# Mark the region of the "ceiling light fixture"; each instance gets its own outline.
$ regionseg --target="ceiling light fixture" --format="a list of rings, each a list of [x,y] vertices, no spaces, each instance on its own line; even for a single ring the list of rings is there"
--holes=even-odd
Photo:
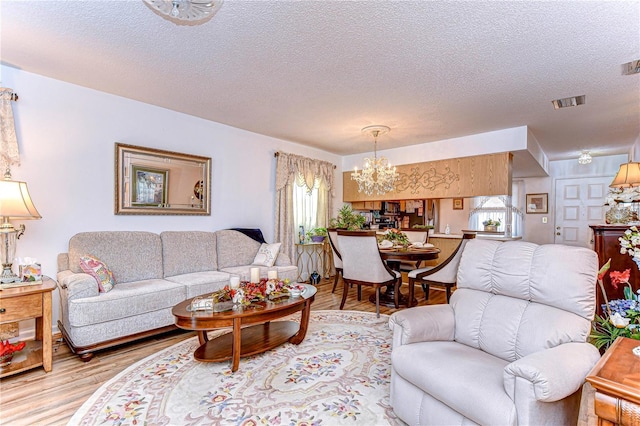
[[[578,163],[581,164],[588,164],[592,162],[592,157],[589,151],[583,151],[580,155],[578,159]]]
[[[375,192],[380,195],[395,190],[395,183],[398,179],[398,174],[395,167],[392,168],[385,157],[377,158],[377,140],[378,136],[389,132],[390,128],[386,126],[375,125],[363,128],[362,133],[371,135],[374,139],[374,158],[365,158],[365,163],[361,173],[355,166],[354,171],[351,175],[351,179],[358,183],[358,192],[363,192],[367,195],[371,195]]]
[[[571,97],[553,100],[551,101],[555,109],[557,109],[582,105],[586,102],[586,95],[581,95],[579,96]]]
[[[164,18],[180,25],[197,25],[205,22],[212,18],[221,7],[223,0],[143,0],[144,3],[152,10]]]

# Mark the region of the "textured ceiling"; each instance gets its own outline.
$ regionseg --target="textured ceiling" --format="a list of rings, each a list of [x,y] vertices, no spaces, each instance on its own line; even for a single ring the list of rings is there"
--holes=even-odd
[[[345,155],[371,151],[371,139],[359,133],[361,128],[375,123],[390,126],[393,130],[379,140],[379,149],[411,145],[519,126],[528,125],[550,160],[574,158],[585,148],[597,155],[626,153],[640,134],[640,75],[622,76],[621,64],[640,58],[640,1],[467,1],[249,1],[227,0],[212,20],[200,26],[178,26],[156,15],[141,1],[0,1],[2,64],[263,134]],[[554,111],[551,99],[585,94],[587,105]]]

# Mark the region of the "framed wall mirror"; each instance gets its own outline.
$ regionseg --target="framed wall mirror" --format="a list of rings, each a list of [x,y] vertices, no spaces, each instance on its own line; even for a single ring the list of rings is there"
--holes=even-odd
[[[115,143],[115,215],[210,215],[211,158],[124,144]]]

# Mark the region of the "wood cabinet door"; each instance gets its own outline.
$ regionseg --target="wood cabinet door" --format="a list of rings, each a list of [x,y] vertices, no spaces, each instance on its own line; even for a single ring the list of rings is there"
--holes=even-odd
[[[590,225],[594,232],[594,249],[598,255],[600,268],[611,258],[610,271],[623,271],[630,268],[630,283],[634,291],[638,290],[640,282],[640,270],[630,255],[620,253],[620,243],[618,239],[631,225]],[[612,285],[608,273],[604,277],[603,282],[608,300],[620,299],[624,298],[623,288],[620,284],[616,290]],[[602,314],[601,305],[605,302],[598,285],[596,292],[596,299],[598,304],[596,312]]]

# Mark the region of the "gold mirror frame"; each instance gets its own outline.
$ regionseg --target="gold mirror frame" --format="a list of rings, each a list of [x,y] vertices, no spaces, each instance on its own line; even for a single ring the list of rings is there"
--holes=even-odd
[[[131,145],[115,143],[115,215],[210,215],[211,158]]]

